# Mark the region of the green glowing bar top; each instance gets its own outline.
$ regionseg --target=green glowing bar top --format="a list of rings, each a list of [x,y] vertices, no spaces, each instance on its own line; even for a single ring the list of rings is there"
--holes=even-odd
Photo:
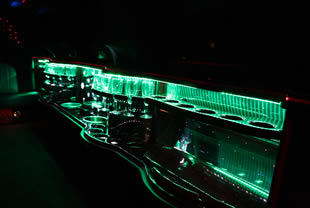
[[[195,112],[201,114],[206,114],[206,112],[211,110],[215,113],[207,115],[217,118],[261,129],[267,129],[273,131],[282,131],[285,117],[285,109],[281,107],[281,102],[276,102],[268,100],[222,92],[213,91],[175,83],[142,77],[137,77],[125,75],[120,75],[107,72],[100,68],[74,64],[69,64],[46,62],[44,68],[44,73],[47,75],[62,76],[73,77],[77,75],[77,69],[80,68],[84,77],[93,77],[93,81],[92,85],[94,90],[109,93],[117,92],[114,85],[116,79],[124,86],[123,89],[117,89],[118,94],[126,95],[126,86],[127,80],[134,80],[139,83],[139,88],[136,96],[146,97],[158,100],[182,109]],[[162,97],[165,99],[157,99],[157,97]]]

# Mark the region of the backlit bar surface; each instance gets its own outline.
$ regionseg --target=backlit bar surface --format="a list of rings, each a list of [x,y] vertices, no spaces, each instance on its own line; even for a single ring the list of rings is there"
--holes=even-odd
[[[189,189],[194,189],[229,207],[247,207],[249,203],[253,203],[253,207],[258,208],[266,207],[270,193],[286,112],[280,101],[270,100],[195,87],[189,84],[179,83],[175,80],[168,81],[155,77],[148,77],[110,70],[102,66],[56,62],[49,59],[35,59],[34,68],[37,73],[37,82],[44,98],[55,104],[73,120],[78,121],[85,126],[85,134],[105,144],[119,145],[140,160],[152,165],[148,174],[151,180],[156,184],[156,180],[152,178],[152,174],[159,174],[172,181],[177,178]],[[132,149],[132,144],[138,142],[130,133],[127,139],[120,136],[122,129],[127,132],[135,129],[134,125],[139,125],[144,127],[138,149]],[[151,126],[140,116],[148,111],[153,121]],[[261,134],[251,134],[242,130],[243,127],[256,132],[268,132],[268,136]]]
[[[228,120],[252,127],[277,131],[281,131],[283,127],[285,115],[285,109],[281,107],[281,103],[257,98],[237,95],[224,92],[219,92],[207,90],[179,84],[141,77],[134,77],[114,74],[107,72],[103,72],[102,69],[86,66],[78,66],[73,64],[51,63],[47,62],[44,71],[47,77],[46,84],[57,85],[61,86],[65,83],[73,83],[71,79],[74,79],[78,67],[82,68],[84,77],[89,77],[84,84],[88,84],[92,81],[91,86],[92,84],[93,89],[104,92],[113,92],[112,80],[118,78],[124,83],[129,79],[133,79],[140,83],[140,89],[143,84],[148,84],[152,86],[151,92],[149,98],[160,100],[155,97],[159,97],[164,102],[170,104],[178,108],[182,108],[183,104],[185,104],[183,108],[192,111],[203,114],[205,110],[210,110],[216,112],[208,115],[221,119]],[[121,94],[127,95],[123,89]],[[141,89],[140,90],[139,96],[142,96]],[[190,108],[186,108],[188,104],[191,105]]]

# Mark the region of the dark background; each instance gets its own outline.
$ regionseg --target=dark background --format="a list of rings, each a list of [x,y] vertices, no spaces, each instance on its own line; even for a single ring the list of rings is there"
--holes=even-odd
[[[78,1],[27,0],[21,7],[15,8],[9,7],[6,1],[1,8],[1,12],[10,18],[21,32],[21,37],[23,41],[21,48],[26,48],[33,55],[41,55],[52,56],[58,59],[75,59],[81,61],[103,63],[116,68],[122,68],[127,70],[158,73],[193,79],[260,89],[280,91],[289,94],[304,96],[308,94],[307,79],[307,52],[308,48],[307,27],[307,12],[303,10],[303,5],[262,3],[248,5],[233,3],[228,4],[221,1],[186,0],[180,1],[104,1],[100,0]],[[113,48],[118,54],[116,61],[112,61],[111,55],[107,49],[107,45]],[[106,59],[102,60],[97,59],[98,50],[103,50],[108,54]]]

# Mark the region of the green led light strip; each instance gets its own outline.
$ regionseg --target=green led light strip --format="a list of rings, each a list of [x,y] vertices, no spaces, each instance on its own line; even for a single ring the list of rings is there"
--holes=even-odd
[[[87,77],[90,76],[97,76],[102,73],[102,69],[99,68],[86,66],[82,65],[71,64],[53,63],[54,62],[47,63],[46,61],[44,68],[44,73],[52,75],[63,76],[76,76],[77,70],[77,68],[81,68],[82,70],[83,76]]]
[[[251,184],[231,174],[216,167],[213,167],[216,171],[222,174],[231,179],[235,182],[237,182],[248,189],[252,192],[264,198],[264,199],[268,199],[269,195],[269,193],[263,190],[259,187],[253,184]]]
[[[161,100],[161,101],[179,108],[183,108],[185,110],[194,111],[202,114],[199,109],[215,110],[215,114],[207,114],[210,116],[225,120],[261,129],[268,129],[274,131],[282,131],[285,117],[285,109],[281,107],[281,103],[268,100],[261,99],[222,92],[217,92],[169,82],[159,81],[160,80],[146,78],[120,75],[110,73],[106,73],[100,68],[86,66],[75,64],[68,64],[48,62],[37,60],[40,62],[44,62],[44,73],[49,75],[75,77],[76,75],[78,66],[81,69],[84,77],[93,76],[93,89],[108,93],[115,93],[115,92],[126,95],[125,92],[126,83],[129,79],[134,80],[139,84],[137,96],[141,96],[156,99],[154,96],[162,96],[166,98]],[[116,79],[124,85],[123,89],[116,90],[112,81]],[[143,89],[146,82],[152,93],[145,94]],[[192,105],[191,109],[178,105],[178,104]],[[239,116],[239,120],[232,120],[233,116],[235,118]],[[176,100],[173,102],[168,102],[168,100]]]
[[[37,61],[40,63],[48,63],[50,61],[47,59],[42,59]]]

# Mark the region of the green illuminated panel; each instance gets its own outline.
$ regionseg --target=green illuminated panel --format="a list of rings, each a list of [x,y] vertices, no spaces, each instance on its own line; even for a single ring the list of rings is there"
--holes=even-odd
[[[218,92],[177,84],[150,79],[135,77],[134,79],[141,83],[146,82],[155,84],[153,94],[149,93],[147,97],[154,98],[154,95],[164,96],[168,100],[176,100],[180,103],[194,105],[194,108],[187,110],[195,111],[199,109],[207,109],[216,111],[216,114],[210,116],[222,119],[230,120],[230,119],[223,118],[223,115],[232,115],[241,117],[244,120],[232,120],[231,121],[258,128],[278,131],[283,129],[283,125],[285,116],[285,109],[281,108],[281,103],[277,102],[249,97],[230,94],[222,92]],[[113,85],[111,84],[111,80],[116,77],[124,82],[125,84],[128,79],[133,79],[133,77],[109,74],[104,74],[97,81],[95,88],[100,91],[110,92],[113,91]],[[143,92],[142,83],[140,86],[140,91]],[[268,125],[253,125],[258,123],[266,124]],[[166,102],[169,104],[175,105],[174,103]]]
[[[153,99],[157,99],[153,96],[161,96],[165,97],[161,101],[179,108],[203,114],[205,114],[199,110],[211,110],[216,113],[207,115],[225,120],[227,120],[249,126],[262,129],[267,129],[275,131],[281,131],[283,127],[285,115],[285,109],[281,108],[281,103],[272,101],[222,92],[217,92],[179,84],[140,77],[125,76],[109,73],[104,73],[101,69],[93,67],[71,64],[67,64],[48,62],[41,60],[45,65],[44,73],[47,75],[51,75],[60,76],[60,80],[62,76],[75,77],[77,72],[78,67],[82,69],[82,73],[84,77],[91,77],[94,79],[88,79],[93,83],[88,83],[96,90],[108,93],[125,94],[123,95],[131,96],[130,94],[126,94],[126,83],[129,83],[128,80],[133,80],[138,83],[138,89],[134,96],[148,97]],[[85,82],[84,84],[80,87],[85,87]],[[187,104],[182,106],[177,104]],[[192,104],[191,108],[187,107]]]
[[[114,94],[121,94],[129,97],[138,96],[155,100],[177,108],[225,120],[260,129],[268,129],[272,131],[282,131],[285,117],[285,109],[281,107],[281,102],[277,102],[223,92],[218,92],[175,83],[141,77],[126,76],[106,72],[99,68],[73,64],[54,63],[44,60],[39,61],[44,72],[42,83],[49,86],[57,86],[57,92],[62,91],[62,87],[67,88],[72,85],[84,93],[79,101],[83,104],[71,102],[62,103],[61,106],[68,109],[76,109],[82,107],[88,109],[92,108],[101,109],[106,105],[102,101],[102,96],[91,90]],[[194,125],[185,127],[183,135],[175,143],[174,149],[187,153],[190,157],[193,166],[197,158],[207,164],[209,173],[218,177],[219,181],[230,184],[240,190],[267,202],[272,181],[279,142],[257,137],[244,135],[240,133],[231,131],[222,127],[217,128],[209,124],[204,127],[201,121],[195,128],[191,129]],[[108,122],[108,117],[98,116],[85,116],[80,119],[89,126],[100,125]],[[188,162],[183,159],[180,163],[184,169],[189,166]],[[75,82],[79,78],[80,82]],[[79,94],[75,92],[74,96]],[[186,125],[191,122],[187,121]],[[207,111],[212,111],[212,114]]]
[[[216,176],[220,180],[245,193],[254,196],[264,202],[267,202],[272,182],[279,145],[278,143],[267,142],[267,141],[263,139],[235,132],[229,129],[219,128],[215,125],[202,123],[192,119],[189,119],[185,122],[187,126],[184,130],[175,144],[174,148],[185,153],[190,158],[201,160],[206,167],[208,167],[207,172],[212,175]],[[201,188],[207,190],[200,181],[196,181]],[[212,195],[212,190],[208,192]]]
[[[250,191],[265,199],[268,199],[269,195],[269,192],[266,191],[261,189],[260,187],[255,186],[255,185],[248,182],[240,178],[233,175],[228,172],[222,170],[216,167],[213,168],[218,172],[222,174],[237,184],[233,184],[235,185],[240,185],[244,186]]]
[[[281,103],[274,102],[265,100],[242,96],[220,92],[211,91],[182,85],[168,84],[167,91],[167,95],[166,95],[169,99],[182,100],[193,105],[197,108],[210,109],[215,111],[218,113],[213,117],[218,117],[224,119],[226,119],[221,117],[226,114],[242,117],[243,121],[231,121],[241,123],[247,125],[252,125],[248,123],[253,121],[271,124],[272,129],[277,130],[282,130],[285,116],[285,110],[281,107]],[[265,128],[267,127],[256,126],[254,127],[261,128]]]
[[[92,76],[97,76],[101,74],[102,72],[102,70],[98,68],[85,66],[81,65],[70,64],[54,63],[46,63],[45,66],[44,73],[53,75],[64,76],[72,76],[72,77],[76,76],[77,70],[78,67],[82,69],[83,76],[87,77]]]

